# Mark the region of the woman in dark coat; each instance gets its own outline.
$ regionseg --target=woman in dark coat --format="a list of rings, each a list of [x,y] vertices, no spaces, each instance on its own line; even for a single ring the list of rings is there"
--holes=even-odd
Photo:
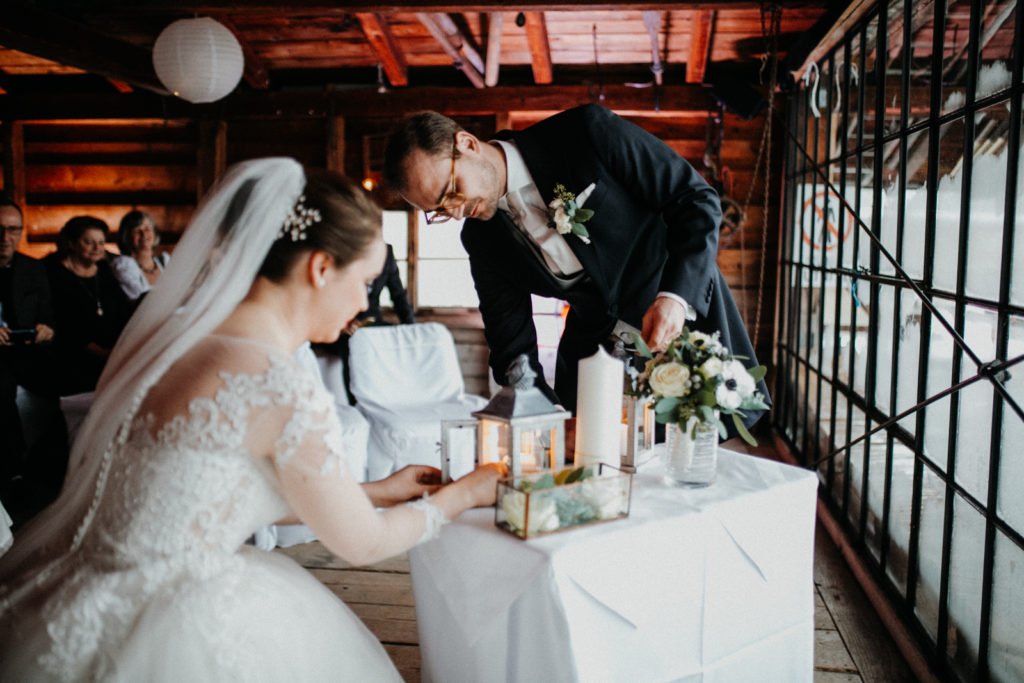
[[[110,353],[131,314],[131,305],[111,271],[105,246],[109,232],[107,225],[100,219],[90,216],[78,216],[69,220],[61,230],[58,239],[58,251],[45,259],[50,282],[56,327],[54,343],[57,359],[55,371],[56,385],[61,396],[94,390]]]

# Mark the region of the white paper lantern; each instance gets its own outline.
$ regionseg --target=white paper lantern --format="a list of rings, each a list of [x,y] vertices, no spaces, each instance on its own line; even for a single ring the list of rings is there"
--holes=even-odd
[[[167,26],[158,37],[153,49],[153,65],[159,80],[174,95],[194,103],[203,103],[215,101],[229,94],[238,84],[244,69],[244,57],[241,47],[233,33],[221,24],[210,18],[180,19]]]

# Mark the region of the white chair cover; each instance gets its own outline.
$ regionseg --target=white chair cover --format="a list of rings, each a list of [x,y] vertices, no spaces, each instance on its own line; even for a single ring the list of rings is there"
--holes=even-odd
[[[463,380],[453,337],[447,328],[439,323],[419,323],[409,325],[366,327],[357,331],[350,341],[350,388],[359,409],[368,419],[371,427],[368,451],[368,479],[381,479],[408,464],[423,464],[440,467],[440,423],[446,419],[464,419],[487,404],[483,397],[465,394]]]

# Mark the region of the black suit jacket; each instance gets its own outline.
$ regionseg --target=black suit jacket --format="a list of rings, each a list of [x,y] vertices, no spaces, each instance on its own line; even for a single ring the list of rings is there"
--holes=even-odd
[[[32,328],[41,323],[53,327],[54,323],[50,289],[45,267],[41,261],[20,253],[15,253],[10,266],[12,270],[11,285],[11,298],[13,310],[9,311],[5,309],[3,313],[4,320],[11,329],[25,329]]]
[[[555,394],[539,379],[538,386],[574,410],[577,361],[594,353],[619,319],[641,328],[642,318],[659,291],[670,291],[684,298],[699,316],[694,328],[706,331],[722,330],[722,341],[735,353],[756,361],[743,323],[716,263],[721,209],[717,194],[690,164],[654,136],[595,104],[567,110],[520,132],[498,134],[515,142],[546,204],[552,200],[556,183],[578,196],[592,182],[596,186],[584,206],[595,213],[585,225],[590,235],[590,245],[571,234],[565,237],[587,273],[583,282],[565,291],[528,247],[508,217],[500,211],[489,221],[466,220],[462,233],[480,303],[495,378],[503,383],[506,368],[518,354],[528,353],[541,379],[530,294],[566,299],[571,307],[559,349]]]

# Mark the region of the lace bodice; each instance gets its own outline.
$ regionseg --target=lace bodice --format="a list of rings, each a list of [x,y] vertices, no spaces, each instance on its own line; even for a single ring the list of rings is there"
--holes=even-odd
[[[125,639],[140,608],[187,583],[214,581],[235,586],[244,562],[237,550],[255,530],[295,511],[334,552],[369,561],[402,551],[429,534],[431,511],[422,503],[375,512],[344,465],[341,431],[331,399],[319,380],[288,355],[255,342],[214,335],[191,350],[153,388],[111,452],[106,484],[89,519],[83,524],[81,549],[63,558],[53,576],[58,584],[42,610],[54,647],[39,659],[45,668],[63,679],[75,679],[91,668],[89,676],[104,677],[102,644]],[[215,620],[205,619],[204,626],[216,633]]]
[[[119,558],[190,557],[233,552],[257,528],[287,515],[288,507],[280,493],[272,461],[251,451],[247,441],[253,419],[285,422],[273,453],[277,465],[287,465],[304,434],[321,433],[323,442],[321,474],[342,473],[340,429],[332,418],[330,397],[302,370],[286,359],[270,356],[268,369],[257,374],[221,374],[224,386],[211,398],[200,397],[190,400],[187,414],[178,415],[158,426],[151,410],[134,418],[119,464],[112,468],[104,500],[92,528],[92,551],[108,553],[111,561],[119,562]]]

